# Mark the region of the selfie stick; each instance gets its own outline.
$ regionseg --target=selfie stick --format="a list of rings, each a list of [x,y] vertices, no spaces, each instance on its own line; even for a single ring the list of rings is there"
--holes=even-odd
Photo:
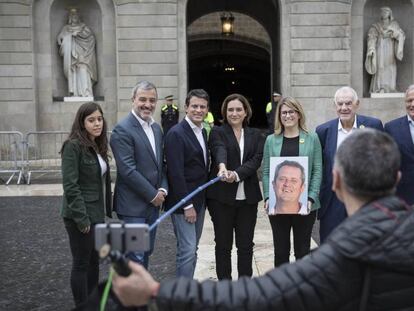
[[[163,220],[174,212],[180,207],[186,203],[197,194],[211,185],[217,182],[222,179],[222,176],[218,176],[213,179],[202,185],[186,196],[160,217],[149,227],[149,232],[155,229]],[[113,266],[117,273],[125,277],[129,276],[131,272],[130,268],[128,266],[128,259],[118,251],[110,251],[109,256],[112,262]],[[105,310],[105,308],[109,293],[112,281],[113,272],[111,269],[100,303],[100,310]]]
[[[151,232],[153,230],[167,217],[173,213],[180,207],[184,205],[186,203],[197,194],[211,185],[217,182],[222,179],[222,176],[217,176],[217,177],[200,186],[182,199],[170,209],[166,212],[160,217],[149,227],[149,231]]]

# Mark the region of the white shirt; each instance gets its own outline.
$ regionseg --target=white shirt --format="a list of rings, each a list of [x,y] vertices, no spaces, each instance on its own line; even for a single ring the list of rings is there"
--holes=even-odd
[[[98,152],[97,154],[98,159],[101,169],[101,176],[102,176],[106,173],[108,168],[107,169],[107,165],[106,163],[102,157]]]
[[[199,126],[195,125],[186,115],[185,119],[188,123],[193,131],[203,151],[203,155],[205,164],[207,165],[207,150],[204,139],[202,131],[203,129],[203,125]]]
[[[298,202],[300,207],[300,208],[297,214],[302,215],[307,215],[310,213],[310,209],[309,211],[308,208],[306,204],[302,204],[302,202]],[[277,213],[276,208],[276,206],[273,207],[269,206],[268,211],[268,215],[280,215],[283,213]],[[284,212],[283,214],[285,214]]]
[[[352,128],[348,131],[342,127],[342,123],[341,123],[339,118],[338,120],[338,129],[337,144],[337,148],[338,148],[348,135],[355,129],[357,129],[357,115],[355,115],[354,123]]]
[[[414,120],[411,119],[409,115],[407,115],[408,119],[410,132],[413,143],[414,145]]]
[[[245,192],[244,189],[244,181],[241,181],[240,183],[240,179],[237,173],[235,171],[236,177],[236,181],[239,182],[236,195],[236,200],[245,200],[246,198]],[[239,143],[240,155],[240,163],[243,164],[244,146],[244,130],[242,127],[240,141]]]
[[[156,157],[157,156],[156,152],[155,139],[154,133],[151,125],[154,123],[154,119],[153,118],[148,122],[144,120],[137,115],[134,110],[132,110],[132,114],[134,115],[141,125],[149,141],[155,156]]]
[[[203,155],[205,164],[207,165],[207,156],[206,147],[202,131],[203,130],[203,126],[202,125],[200,126],[195,125],[188,117],[189,116],[185,116],[185,120],[187,121],[194,133],[203,151]],[[182,208],[185,210],[192,208],[193,208],[193,204],[191,204],[184,207]]]
[[[148,122],[144,120],[137,115],[133,109],[132,111],[131,111],[133,115],[134,115],[141,125],[149,141],[155,156],[156,158],[157,156],[156,151],[155,138],[154,133],[152,128],[152,124],[155,122],[153,118]],[[163,188],[161,188],[157,189],[162,191],[166,194],[168,194],[167,190]],[[151,202],[155,200],[156,196],[152,201]]]

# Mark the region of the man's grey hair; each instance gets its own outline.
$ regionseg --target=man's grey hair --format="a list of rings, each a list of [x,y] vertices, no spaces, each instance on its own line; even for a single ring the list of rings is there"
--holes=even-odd
[[[305,179],[306,177],[304,167],[298,162],[297,161],[285,160],[277,165],[275,170],[274,177],[273,181],[277,181],[276,180],[280,171],[282,167],[287,166],[292,167],[299,168],[301,172],[301,180],[303,185],[305,183]]]
[[[414,91],[414,84],[411,84],[407,89],[405,93],[406,98],[410,92]]]
[[[148,81],[144,80],[143,81],[139,81],[135,86],[132,91],[132,99],[134,99],[136,94],[139,90],[152,90],[154,89],[156,93],[157,99],[158,97],[157,90],[154,84]]]
[[[352,88],[348,86],[344,86],[340,88],[335,92],[334,99],[335,104],[337,104],[337,97],[342,93],[351,93],[352,95],[352,102],[358,101],[358,96],[355,90]]]
[[[339,147],[336,153],[334,166],[338,171],[348,191],[359,198],[373,199],[385,196],[394,193],[400,166],[400,155],[398,147],[393,138],[384,132],[368,128],[354,131],[347,137]]]

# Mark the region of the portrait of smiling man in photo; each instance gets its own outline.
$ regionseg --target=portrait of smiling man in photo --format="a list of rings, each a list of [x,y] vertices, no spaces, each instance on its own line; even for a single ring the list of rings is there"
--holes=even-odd
[[[275,202],[269,202],[269,215],[282,214],[298,214],[307,215],[309,212],[305,203],[301,202],[301,196],[307,193],[306,182],[306,170],[304,166],[297,161],[284,158],[280,159],[282,162],[278,163],[274,171],[274,177],[271,183],[274,192]],[[271,197],[271,201],[273,201]]]

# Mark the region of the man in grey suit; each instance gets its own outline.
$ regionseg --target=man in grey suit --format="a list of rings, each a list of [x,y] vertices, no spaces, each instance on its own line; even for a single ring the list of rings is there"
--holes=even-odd
[[[110,143],[117,167],[117,175],[114,196],[114,209],[117,213],[118,217],[126,223],[146,223],[150,225],[159,217],[159,210],[165,199],[168,185],[166,175],[163,150],[163,136],[161,128],[152,118],[157,102],[157,91],[155,86],[147,81],[141,81],[134,88],[132,94],[132,111],[115,126],[111,136]],[[127,256],[134,261],[143,264],[147,269],[149,257],[154,248],[155,230],[150,233],[150,250],[144,254],[140,253],[131,253]]]

